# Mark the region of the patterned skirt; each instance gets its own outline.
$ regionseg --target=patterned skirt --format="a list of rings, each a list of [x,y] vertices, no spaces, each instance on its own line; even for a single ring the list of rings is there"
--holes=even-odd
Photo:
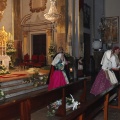
[[[101,69],[96,78],[92,86],[90,93],[96,96],[97,95],[108,89],[110,86],[111,88],[111,83],[110,82],[106,77],[106,76],[105,72]]]

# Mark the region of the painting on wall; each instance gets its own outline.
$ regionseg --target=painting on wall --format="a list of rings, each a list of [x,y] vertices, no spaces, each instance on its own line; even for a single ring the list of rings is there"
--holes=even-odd
[[[118,43],[119,37],[119,17],[117,16],[115,17],[105,17],[104,20],[104,28],[101,32],[101,37],[103,42],[106,43]]]
[[[84,4],[84,27],[90,29],[90,6],[86,4]]]

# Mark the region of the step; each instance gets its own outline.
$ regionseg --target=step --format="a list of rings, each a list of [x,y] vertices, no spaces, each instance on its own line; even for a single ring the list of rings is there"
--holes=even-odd
[[[17,79],[19,80],[14,80],[2,82],[0,82],[0,86],[9,85],[17,83],[21,83],[22,80],[22,83],[24,79]]]
[[[16,84],[3,86],[1,88],[4,92],[7,91],[8,91],[20,88],[24,87],[31,86],[34,84],[32,83],[18,83],[20,84]]]
[[[2,89],[5,95],[6,100],[8,98],[10,98],[15,97],[19,95],[26,94],[31,92],[38,91],[42,89],[47,88],[47,85],[43,85],[37,86],[38,87],[33,86],[33,82],[26,83],[24,80],[25,80],[25,78],[21,78],[20,80],[20,78],[17,80],[4,81],[0,82],[0,89]],[[34,82],[40,81],[36,79],[35,78]]]
[[[35,91],[42,89],[47,88],[47,85],[43,85],[45,86],[33,87],[35,86],[24,87],[19,89],[19,88],[15,90],[7,91],[5,93],[5,98],[15,97],[15,96],[24,94]]]

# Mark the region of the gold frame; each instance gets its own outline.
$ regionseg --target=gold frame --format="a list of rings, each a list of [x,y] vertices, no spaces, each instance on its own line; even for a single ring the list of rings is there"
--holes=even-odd
[[[47,0],[30,0],[30,5],[29,3],[30,7],[30,10],[32,13],[37,12],[43,11],[47,8],[46,7]],[[40,2],[44,2],[44,4],[42,3]]]
[[[117,16],[113,17],[106,17],[105,16],[104,21],[106,24],[105,23],[105,28],[104,29],[106,30],[101,31],[101,36],[104,43],[118,43],[119,39],[119,17]]]

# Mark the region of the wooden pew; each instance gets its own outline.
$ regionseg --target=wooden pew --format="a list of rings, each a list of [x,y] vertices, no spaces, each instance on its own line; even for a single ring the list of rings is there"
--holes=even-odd
[[[104,111],[104,120],[108,120],[108,110],[109,102],[114,98],[114,97],[112,97],[114,95],[117,88],[118,90],[118,98],[120,98],[120,91],[119,84],[117,85],[115,85],[111,87],[107,90],[105,91],[101,94],[97,96],[92,100],[91,101],[87,101],[81,104],[77,110],[75,110],[68,114],[64,117],[61,118],[61,120],[92,120],[95,115],[101,110],[103,109]],[[118,104],[118,108],[120,107],[119,104]],[[111,98],[110,100],[111,96],[112,98],[112,99]],[[120,101],[118,102],[119,103]]]
[[[79,90],[81,90],[83,91],[81,95],[80,96],[80,101],[84,101],[86,96],[86,80],[89,78],[85,77],[78,81],[71,83],[67,85],[50,91],[36,92],[35,92],[25,95],[17,96],[19,97],[9,100],[9,99],[5,101],[6,102],[0,104],[0,120],[6,120],[20,117],[20,120],[31,120],[31,113],[41,109],[42,108],[46,107],[46,106],[55,101],[62,98],[62,104],[60,108],[58,110],[57,115],[64,116],[66,115],[66,110],[65,105],[66,107],[66,103],[65,99],[66,95],[75,93],[76,92]]]
[[[82,103],[83,102],[86,100],[86,81],[87,79],[88,81],[89,77],[85,77],[87,78],[82,78],[77,81],[73,83],[71,83],[69,84],[64,87],[63,86],[62,93],[62,104],[59,108],[56,114],[56,115],[61,116],[65,116],[66,114],[66,96],[71,95],[69,94],[74,94],[75,93],[81,89],[83,89],[83,91],[81,95],[79,95],[80,97],[78,101]]]

